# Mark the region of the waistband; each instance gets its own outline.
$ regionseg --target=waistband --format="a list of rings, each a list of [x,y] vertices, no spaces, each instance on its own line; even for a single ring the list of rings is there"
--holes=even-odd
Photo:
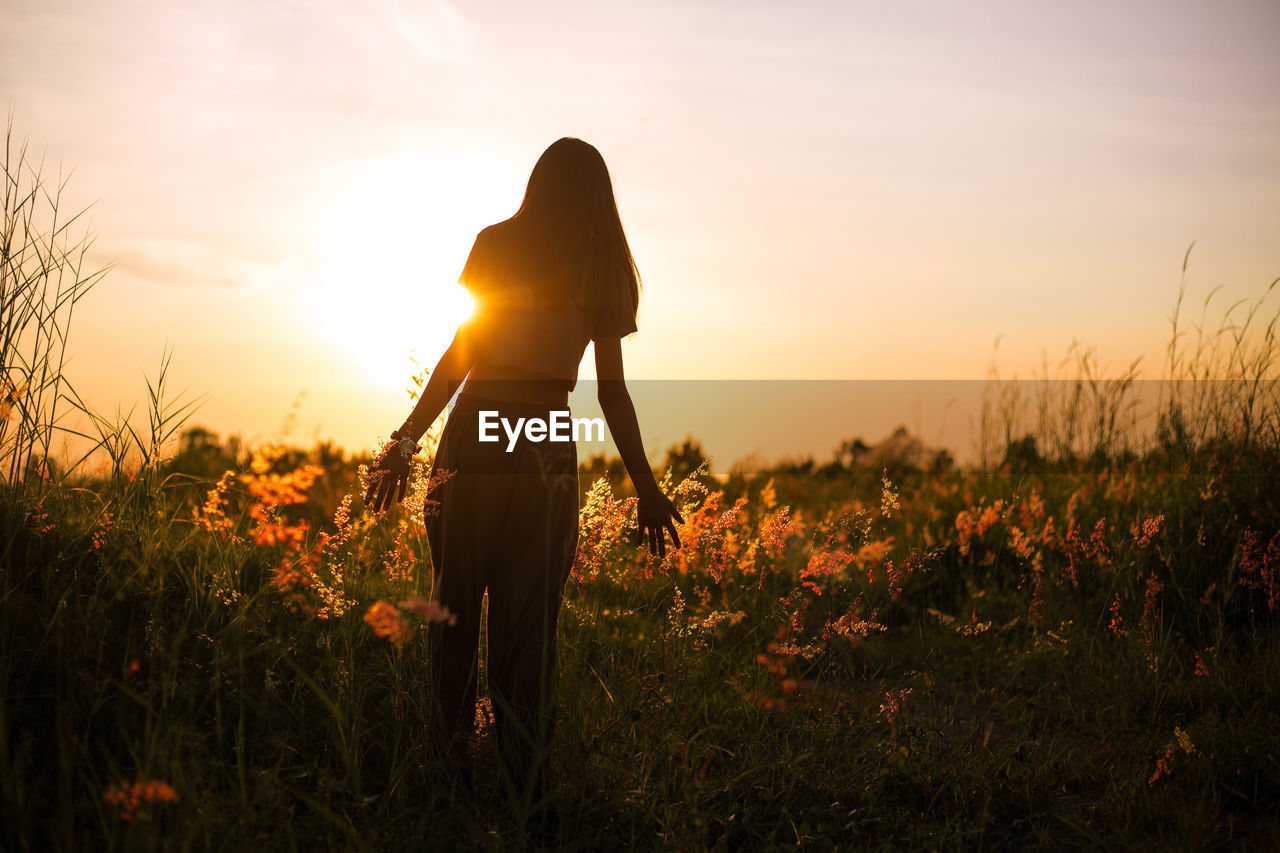
[[[545,389],[538,389],[535,394],[533,388],[511,388],[490,384],[482,390],[473,390],[465,386],[458,396],[456,406],[483,409],[492,409],[519,414],[545,414],[552,411],[568,411],[568,392],[561,390],[550,392]]]

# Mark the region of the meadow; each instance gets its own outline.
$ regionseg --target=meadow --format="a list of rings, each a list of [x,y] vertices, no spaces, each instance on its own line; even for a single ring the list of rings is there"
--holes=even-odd
[[[634,506],[614,459],[583,465],[579,549],[560,619],[561,691],[552,770],[560,824],[552,845],[564,850],[975,849],[1264,849],[1280,847],[1280,644],[1280,402],[1274,382],[1275,319],[1265,322],[1262,298],[1227,310],[1219,326],[1173,327],[1166,388],[1149,435],[1125,426],[1135,373],[1102,379],[1085,360],[1036,400],[993,378],[982,464],[961,466],[898,435],[876,445],[852,440],[833,458],[711,478],[695,442],[670,450],[659,474],[684,514],[683,547],[658,560],[630,544]],[[191,405],[167,399],[165,367],[150,385],[144,423],[94,414],[59,369],[72,306],[99,279],[76,265],[79,242],[23,241],[22,193],[6,204],[0,461],[5,472],[0,510],[0,847],[10,850],[342,849],[515,849],[527,844],[525,815],[504,807],[486,708],[477,710],[476,795],[461,799],[429,752],[424,621],[435,617],[422,515],[432,508],[427,454],[404,506],[380,518],[362,511],[362,470],[371,460],[331,446],[245,445],[190,425]],[[71,467],[51,462],[66,410],[91,415],[96,454]]]

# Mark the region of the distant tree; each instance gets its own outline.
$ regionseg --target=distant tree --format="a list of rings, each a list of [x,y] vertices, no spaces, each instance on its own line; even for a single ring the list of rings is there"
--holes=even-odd
[[[213,481],[218,479],[224,471],[237,467],[238,446],[223,446],[219,434],[203,426],[196,425],[183,430],[178,439],[178,451],[166,464],[169,471],[191,475],[198,481]]]
[[[870,447],[862,437],[843,440],[836,452],[834,462],[844,469],[852,471],[859,466],[870,449]]]
[[[838,457],[824,464],[817,469],[818,476],[828,479],[837,479],[848,474],[851,470],[841,463]]]
[[[1025,473],[1039,468],[1043,462],[1043,458],[1039,452],[1036,439],[1033,435],[1027,434],[1021,438],[1009,441],[1006,446],[1001,464],[1002,468],[1014,473]]]
[[[219,434],[203,426],[194,426],[185,430],[181,435],[179,441],[179,453],[194,453],[204,451],[221,451],[221,443]]]
[[[789,475],[804,475],[813,474],[815,467],[815,461],[812,456],[807,456],[796,459],[787,459],[776,464],[773,468],[766,471],[766,473],[771,473]]]
[[[924,446],[920,439],[911,435],[906,426],[898,426],[892,434],[869,449],[865,456],[867,467],[873,471],[882,471],[891,479],[896,480],[908,474],[921,471],[924,455]]]
[[[340,469],[346,464],[346,455],[343,449],[334,445],[329,439],[318,443],[314,451],[316,463],[323,467],[328,471]]]
[[[691,437],[687,437],[681,445],[672,445],[667,451],[662,471],[670,471],[674,481],[678,482],[686,478],[707,460],[700,443]]]
[[[626,477],[625,465],[619,457],[607,457],[603,454],[595,454],[585,462],[580,463],[578,469],[580,486],[584,490],[597,480],[603,477],[616,489],[622,486]]]
[[[932,456],[929,463],[928,469],[930,473],[939,474],[943,474],[948,473],[954,470],[956,466],[955,459],[946,448],[932,450]]]

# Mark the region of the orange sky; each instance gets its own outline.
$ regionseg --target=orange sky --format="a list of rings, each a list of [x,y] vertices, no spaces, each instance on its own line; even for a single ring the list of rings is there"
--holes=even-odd
[[[1140,354],[1158,374],[1184,251],[1194,239],[1190,283],[1196,301],[1222,283],[1221,305],[1261,294],[1280,269],[1280,8],[1274,2],[1026,3],[765,3],[521,4],[475,3],[44,3],[8,2],[0,32],[0,87],[19,131],[52,162],[75,166],[69,201],[93,206],[98,256],[116,267],[80,308],[69,375],[104,410],[139,399],[167,341],[175,346],[170,383],[209,396],[194,420],[254,440],[275,434],[301,392],[296,436],[363,448],[404,418],[410,352],[429,365],[440,354],[463,307],[455,280],[477,230],[514,212],[536,156],[559,135],[580,135],[604,153],[645,286],[637,335],[623,344],[629,375],[648,378],[982,378],[999,335],[1002,373],[1022,372],[1063,355],[1074,339],[1099,346],[1103,362],[1119,370]],[[830,446],[786,447],[775,436],[758,448],[770,457],[803,450],[826,456]],[[645,435],[655,453],[681,435]]]

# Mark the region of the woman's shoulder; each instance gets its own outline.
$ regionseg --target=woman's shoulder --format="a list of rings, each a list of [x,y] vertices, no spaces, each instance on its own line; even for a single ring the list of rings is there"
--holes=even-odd
[[[494,223],[483,228],[478,233],[476,239],[477,244],[495,245],[511,237],[514,223],[512,218]]]
[[[461,274],[459,281],[470,289],[488,290],[501,284],[504,257],[506,253],[504,249],[508,232],[507,221],[487,226],[478,232]]]

